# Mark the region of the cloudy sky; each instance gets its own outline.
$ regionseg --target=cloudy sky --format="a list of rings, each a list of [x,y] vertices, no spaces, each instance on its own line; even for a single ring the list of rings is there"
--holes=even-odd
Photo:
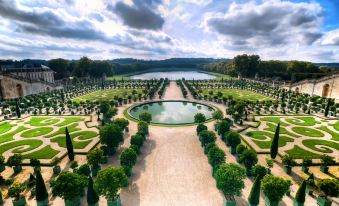
[[[161,59],[175,57],[203,57],[230,58],[241,53],[259,54],[262,59],[275,59],[286,60],[293,59],[317,62],[339,62],[339,1],[335,0],[0,0],[0,59],[12,58],[17,59],[27,58],[48,59],[60,57],[70,59],[77,59],[82,56],[87,56],[93,59],[109,59],[130,57],[144,59]]]

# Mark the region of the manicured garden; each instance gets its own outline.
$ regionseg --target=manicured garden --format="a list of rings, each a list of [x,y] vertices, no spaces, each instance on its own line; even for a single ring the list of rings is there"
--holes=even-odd
[[[4,120],[0,125],[0,154],[7,156],[11,156],[13,154],[21,154],[26,162],[31,158],[35,158],[41,160],[45,163],[49,163],[52,158],[57,156],[60,157],[64,156],[66,152],[65,129],[68,128],[71,137],[75,152],[84,152],[88,151],[99,141],[96,137],[98,136],[98,130],[95,128],[88,128],[85,122],[90,120],[90,116],[84,116],[80,117],[74,116],[30,116],[20,120]]]
[[[278,123],[280,123],[280,127],[279,150],[280,154],[288,154],[297,159],[302,159],[306,157],[314,159],[319,159],[322,154],[326,154],[333,157],[337,157],[337,152],[339,149],[339,140],[338,142],[339,135],[336,131],[335,126],[339,121],[337,120],[333,120],[321,121],[324,119],[314,116],[256,116],[255,119],[260,122],[260,126],[256,128],[251,127],[242,132],[244,140],[258,152],[268,153],[270,148],[274,133]]]
[[[143,91],[140,89],[116,89],[112,90],[101,90],[95,91],[91,93],[81,96],[74,98],[73,101],[78,102],[90,100],[88,101],[99,101],[97,102],[104,101],[110,101],[113,99],[124,98],[128,98],[130,95],[131,99],[134,97],[140,98],[139,97],[139,95],[144,95]]]
[[[219,96],[219,98],[222,97],[230,98],[237,100],[244,100],[255,101],[259,100],[261,101],[266,100],[270,100],[272,99],[268,97],[261,94],[256,93],[251,91],[238,89],[212,89],[214,90],[207,89],[203,89],[202,92],[203,96],[214,98],[215,95]]]

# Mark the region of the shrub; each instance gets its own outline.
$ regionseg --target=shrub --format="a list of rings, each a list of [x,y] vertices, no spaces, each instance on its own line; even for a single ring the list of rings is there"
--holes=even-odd
[[[312,159],[306,158],[304,158],[302,162],[302,166],[304,167],[308,167],[312,165]]]
[[[200,123],[200,125],[199,123],[196,129],[197,135],[198,133],[198,136],[201,131],[208,130],[207,126],[203,125],[205,124]]]
[[[121,166],[123,166],[131,168],[135,165],[137,158],[137,154],[134,150],[130,148],[127,148],[123,150],[120,156],[120,162]]]
[[[84,164],[82,165],[78,168],[77,173],[84,176],[90,176],[91,170],[88,164]]]
[[[233,148],[236,148],[238,144],[239,145],[241,142],[241,137],[239,133],[235,132],[228,132],[226,136],[227,143]]]
[[[292,184],[290,180],[286,180],[280,177],[278,177],[271,175],[265,175],[263,179],[262,180],[262,189],[265,195],[269,200],[273,202],[276,201],[281,201],[281,200],[288,190],[291,185]]]
[[[240,156],[241,163],[242,162],[245,166],[245,167],[249,169],[253,167],[258,161],[257,154],[254,150],[248,149],[250,150],[245,150]]]
[[[121,129],[118,125],[112,124],[108,125],[106,125],[101,128],[99,133],[100,135],[100,142],[103,144],[108,145],[106,146],[111,147],[115,148],[118,147],[119,144],[122,140],[123,142],[123,133]]]
[[[194,122],[197,123],[202,123],[206,121],[206,119],[205,115],[201,113],[196,113],[198,114],[195,114],[194,118]]]
[[[247,150],[248,149],[245,145],[241,144],[239,144],[236,148],[236,153],[239,154],[239,155],[243,153],[243,151]]]
[[[99,193],[97,194],[103,195],[106,199],[111,200],[115,200],[117,197],[117,193],[120,188],[127,184],[128,178],[125,173],[123,168],[121,167],[109,167],[100,171],[98,174],[94,184],[94,189]]]
[[[20,165],[22,163],[22,159],[23,159],[21,154],[15,154],[11,156],[10,156],[7,161],[8,166],[10,166],[11,167]]]
[[[144,136],[148,135],[149,131],[148,124],[147,122],[142,121],[138,123],[138,132],[142,133],[143,135]]]
[[[222,136],[231,129],[230,128],[231,125],[229,121],[224,119],[225,120],[220,121],[217,125],[217,129],[218,133]]]
[[[87,178],[83,176],[76,173],[66,172],[62,172],[56,179],[51,182],[51,184],[52,192],[53,196],[57,196],[62,198],[66,200],[75,200],[73,199],[79,197],[82,192],[83,188],[87,185]]]
[[[136,145],[140,150],[140,148],[143,144],[145,139],[144,138],[142,135],[137,133],[138,134],[136,134],[132,136],[130,141],[131,145]]]
[[[96,148],[92,150],[88,153],[87,154],[87,161],[92,168],[96,168],[100,166],[99,165],[104,159],[104,152],[103,150],[99,148]]]
[[[206,130],[203,131],[199,133],[199,138],[203,146],[207,145],[208,143],[215,142],[216,138],[216,136],[214,132]]]
[[[296,164],[295,160],[291,156],[286,154],[286,156],[285,154],[282,158],[282,164],[286,166],[295,166]]]
[[[324,180],[320,180],[317,185],[322,192],[323,192],[326,197],[328,196],[333,197],[337,197],[339,194],[339,180],[337,179],[322,179]]]
[[[208,159],[209,163],[214,167],[212,168],[218,168],[218,166],[224,163],[225,163],[225,156],[226,156],[223,150],[222,150],[216,146],[213,146],[208,152]]]
[[[244,169],[238,165],[233,163],[229,163],[231,164],[222,164],[216,172],[215,174],[215,178],[217,183],[217,188],[221,190],[225,196],[230,195],[235,195],[239,196],[241,194],[241,190],[245,187],[244,182],[245,177],[246,177]]]
[[[149,123],[152,121],[152,115],[150,113],[146,112],[142,113],[139,115],[139,120],[142,121]]]
[[[322,155],[321,157],[321,161],[324,166],[328,166],[336,164],[335,163],[335,161],[333,157],[326,155]]]
[[[259,177],[261,180],[267,173],[267,169],[263,166],[259,165],[255,165],[252,169],[253,173],[255,177]]]
[[[24,183],[17,183],[17,182],[13,184],[8,190],[8,196],[13,197],[11,198],[15,198],[15,200],[17,200],[21,198],[21,196],[20,198],[22,191],[23,193],[26,188],[26,187]]]

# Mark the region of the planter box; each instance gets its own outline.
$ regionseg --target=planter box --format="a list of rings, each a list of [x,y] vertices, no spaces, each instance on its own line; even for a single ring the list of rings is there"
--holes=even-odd
[[[93,177],[96,177],[97,173],[101,170],[101,168],[99,165],[98,167],[92,168],[91,167],[91,172]]]
[[[236,202],[234,196],[228,195],[229,196],[225,196],[226,202],[225,201],[225,206],[236,206]]]
[[[307,187],[306,188],[306,193],[310,195],[311,196],[313,196],[313,190]]]
[[[296,206],[304,206],[304,203],[301,203],[294,199],[293,201],[293,205]]]
[[[60,166],[56,165],[58,166],[54,166],[53,169],[53,173],[54,175],[58,175],[61,171],[61,170]]]
[[[22,170],[22,166],[20,165],[16,166],[14,166],[13,169],[15,174],[20,173]]]
[[[41,201],[37,201],[37,206],[47,206],[48,204],[48,198],[44,199],[46,200]]]
[[[236,148],[235,147],[231,147],[231,154],[234,154],[232,155],[236,154]]]
[[[293,167],[288,166],[284,166],[284,170],[287,174],[291,174],[292,168]]]
[[[26,204],[26,199],[24,198],[23,198],[16,200],[12,200],[13,206],[25,206]]]
[[[317,204],[320,206],[331,206],[332,205],[332,201],[328,200],[324,197],[320,196],[318,196],[317,200]]]
[[[120,194],[116,200],[107,200],[107,206],[121,206],[121,201]]]
[[[321,164],[320,169],[323,173],[328,173],[328,168],[329,170],[328,166],[324,166],[322,165]]]
[[[307,167],[302,167],[302,171],[305,173],[308,173],[309,172],[309,168]]]
[[[5,170],[5,166],[4,165],[0,165],[0,173],[4,171]]]
[[[265,195],[265,205],[268,206],[278,206],[279,205],[279,201],[270,201]]]
[[[65,206],[79,206],[80,204],[80,197],[76,197],[78,198],[74,198],[73,200],[64,200],[65,204]]]

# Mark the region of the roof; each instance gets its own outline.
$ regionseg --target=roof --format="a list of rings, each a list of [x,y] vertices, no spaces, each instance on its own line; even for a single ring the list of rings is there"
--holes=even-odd
[[[22,65],[1,65],[1,67],[0,71],[5,73],[22,72],[43,72],[52,71],[49,67],[41,64],[26,64]]]

